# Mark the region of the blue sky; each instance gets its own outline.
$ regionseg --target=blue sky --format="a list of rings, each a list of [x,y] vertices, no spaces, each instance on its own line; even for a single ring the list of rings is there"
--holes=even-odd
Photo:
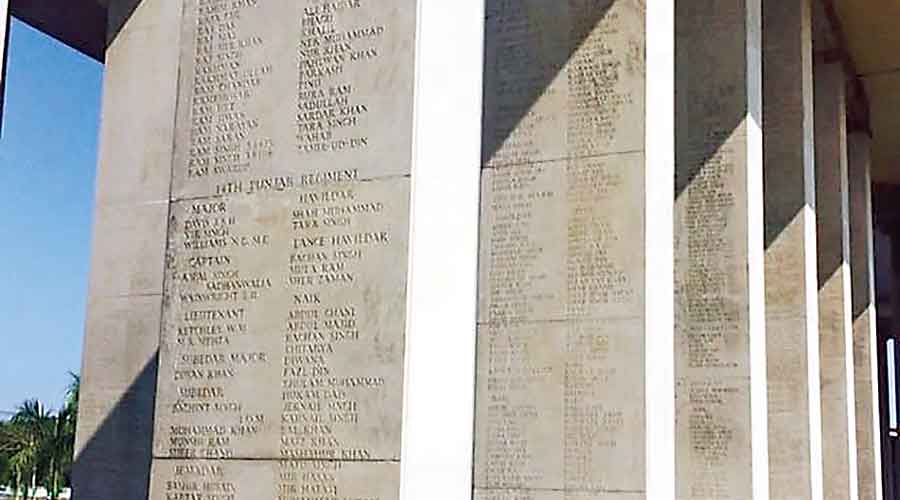
[[[3,130],[0,140],[0,229],[3,243],[0,247],[0,411],[13,409],[25,399],[36,397],[51,407],[60,406],[70,371],[79,372],[90,249],[93,197],[102,74],[101,65],[14,19],[11,31]]]

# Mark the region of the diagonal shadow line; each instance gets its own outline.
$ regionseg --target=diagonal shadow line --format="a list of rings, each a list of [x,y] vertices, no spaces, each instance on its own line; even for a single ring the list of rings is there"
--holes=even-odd
[[[731,240],[732,234],[742,239],[733,226],[746,224],[748,195],[744,169],[748,167],[745,146],[745,124],[749,119],[760,120],[758,116],[749,117],[750,105],[748,93],[748,61],[737,56],[747,52],[745,26],[747,14],[740,2],[724,2],[717,0],[675,0],[675,163],[674,200],[679,207],[675,213],[675,264],[684,277],[676,283],[675,295],[683,298],[675,313],[700,322],[710,321],[709,311],[719,311],[728,316],[743,306],[728,293],[733,270],[742,266],[728,256],[742,254],[741,242]]]
[[[747,84],[745,68],[733,55],[745,53],[745,33],[727,26],[743,19],[746,14],[732,2],[722,2],[714,0],[675,0],[675,32],[676,162],[675,199],[681,198],[705,171],[723,155],[726,162],[729,156],[741,153],[728,150],[727,141],[736,133],[740,133],[748,112],[749,104],[745,90]],[[703,189],[703,196],[710,198],[727,193],[724,186],[718,185],[719,178],[703,184],[710,190]]]
[[[144,0],[109,0],[107,18],[106,47],[110,47],[136,10]],[[164,0],[167,1],[177,1],[175,0]]]
[[[106,9],[93,0],[10,0],[10,14],[40,31],[100,62],[104,60],[106,24]]]
[[[847,117],[841,114],[823,117],[822,112],[835,108],[830,100],[837,99],[831,92],[844,92],[847,100],[845,89],[827,89],[830,78],[819,75],[829,71],[826,67],[835,64],[822,59],[817,55],[831,51],[836,46],[832,26],[822,1],[814,0],[812,18],[813,50],[815,60],[813,69],[814,73],[815,147],[815,158],[817,258],[819,290],[823,289],[833,275],[839,271],[844,263],[850,265],[850,255],[843,255],[843,249],[836,243],[842,241],[841,215],[835,199],[825,200],[833,197],[842,190],[841,172],[833,158],[842,153],[845,162],[849,162],[845,133],[843,141],[843,153],[839,144],[838,134],[841,130],[846,131],[846,124],[838,124],[841,120],[845,121]],[[850,218],[848,192],[848,211],[846,216]]]
[[[101,422],[94,433],[77,453],[72,470],[73,500],[148,500],[152,457],[153,431],[159,354],[158,349]],[[82,403],[86,400],[82,393]]]
[[[484,102],[482,146],[483,165],[496,157],[502,148],[521,127],[527,127],[528,116],[541,97],[551,91],[551,84],[564,73],[572,57],[608,13],[616,0],[560,0],[556,1],[536,0],[486,0],[484,50]]]
[[[679,104],[678,148],[676,152],[677,174],[673,181],[676,198],[682,196],[703,170],[721,152],[726,140],[740,127],[746,116],[747,102],[727,97],[737,88],[709,88],[710,75],[695,71],[697,58],[705,58],[710,69],[729,64],[724,58],[733,53],[710,41],[708,36],[700,37],[695,34],[709,31],[696,24],[698,19],[712,19],[718,15],[727,15],[720,3],[713,0],[688,2],[681,0],[676,3],[679,14],[676,19],[676,92]],[[483,144],[485,158],[491,158],[509,138],[591,32],[608,13],[614,0],[569,0],[569,2],[521,2],[532,5],[533,10],[525,13],[519,27],[507,25],[502,29],[524,29],[533,34],[518,45],[500,47],[496,61],[506,71],[521,72],[519,83],[526,82],[518,92],[508,95],[504,101],[504,118],[497,123],[486,123]],[[84,448],[76,462],[76,479],[83,463],[109,463],[111,475],[103,475],[99,481],[75,482],[80,498],[122,498],[122,484],[106,478],[135,476],[121,474],[122,469],[146,471],[146,478],[141,473],[128,491],[143,492],[143,497],[137,492],[135,498],[146,498],[152,442],[153,397],[147,399],[146,394],[155,394],[157,356],[145,368]],[[125,0],[110,7],[108,44],[114,40],[142,0]],[[486,51],[492,50],[491,39],[498,35],[500,10],[503,0],[488,0],[486,37]],[[770,245],[803,207],[799,203],[784,212],[785,217],[766,227],[766,247]],[[582,17],[573,26],[545,20],[559,17],[552,14],[555,9],[567,9],[574,5],[581,8]],[[716,116],[716,123],[685,121],[689,117],[705,116]],[[725,44],[739,42],[738,34],[719,33]],[[499,69],[488,65],[492,59],[486,58],[485,74]],[[510,67],[513,56],[524,64],[520,67]],[[133,441],[133,446],[120,447],[121,440]],[[702,97],[722,93],[713,102]],[[689,147],[700,142],[702,147]]]
[[[849,265],[849,255],[844,255],[842,244],[844,238],[840,197],[843,181],[838,161],[846,161],[846,142],[842,153],[837,134],[840,129],[835,122],[840,121],[840,115],[830,116],[821,115],[826,110],[833,110],[834,106],[827,101],[836,98],[817,88],[815,93],[816,127],[816,208],[817,260],[819,290],[823,290],[826,285],[845,263]],[[825,82],[817,76],[824,68],[817,63],[814,69],[817,85]],[[845,160],[833,160],[836,155],[845,155]],[[849,209],[849,191],[846,195]],[[833,127],[829,127],[827,123],[832,123]]]
[[[785,62],[806,58],[805,63],[811,64],[813,55],[811,46],[812,28],[807,24],[808,32],[787,30],[799,23],[804,24],[802,16],[812,14],[801,6],[805,2],[764,0],[762,4],[763,12],[763,120],[765,240],[765,249],[769,250],[790,226],[801,221],[808,201],[813,211],[812,200],[806,200],[807,183],[815,180],[807,178],[806,166],[808,161],[815,161],[811,148],[803,147],[812,140],[814,123],[807,123],[807,106],[812,104],[812,82],[803,80],[813,76],[803,74],[807,67],[786,68]],[[775,36],[766,36],[766,33],[780,33]],[[800,50],[808,50],[804,57]]]

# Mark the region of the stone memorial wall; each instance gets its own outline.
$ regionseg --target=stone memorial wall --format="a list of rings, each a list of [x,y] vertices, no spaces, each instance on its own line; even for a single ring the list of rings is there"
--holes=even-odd
[[[386,500],[451,497],[477,500],[716,499],[847,497],[878,498],[876,421],[872,374],[871,218],[866,178],[852,184],[854,232],[848,232],[844,76],[836,64],[817,67],[813,107],[810,4],[804,0],[763,6],[761,0],[700,0],[654,3],[643,0],[489,0],[450,20],[450,0],[113,0],[106,89],[94,259],[75,488],[79,499],[178,500]],[[483,89],[476,41],[484,23]],[[852,305],[848,256],[855,257]],[[451,25],[456,41],[441,36]]]
[[[822,484],[821,431],[817,290],[815,262],[815,203],[812,58],[811,1],[804,0],[795,2],[766,2],[764,10],[764,142],[766,331],[767,353],[770,496],[774,498],[811,499],[821,497]]]
[[[184,13],[159,370],[151,499],[330,498],[389,500],[398,498],[402,406],[415,26],[414,0],[355,0],[275,2],[256,0],[187,0]]]
[[[645,442],[644,374],[644,86],[644,2],[637,0],[571,0],[567,2],[489,0],[487,4],[478,334],[477,349],[474,497],[480,500],[546,500],[584,498],[635,498],[644,492]]]
[[[857,476],[852,348],[853,344],[851,318],[851,287],[849,271],[848,183],[845,99],[845,77],[840,64],[816,64],[814,70],[816,159],[817,261],[821,373],[821,388],[824,494],[831,498],[846,498],[854,494],[854,483]]]
[[[757,246],[762,251],[762,232],[758,242],[751,244],[751,206],[762,201],[762,162],[753,163],[749,130],[761,113],[751,111],[754,71],[758,71],[747,58],[752,36],[752,2],[705,0],[688,3],[676,9],[676,129],[675,256],[676,497],[682,499],[752,499],[753,468],[752,453],[753,440],[751,421],[752,380],[751,355],[751,302],[763,300],[762,294],[753,297],[750,280],[761,277],[762,265],[750,276],[750,248]],[[751,192],[750,180],[758,174],[759,193]]]
[[[847,138],[848,156],[848,211],[851,283],[855,409],[856,416],[857,472],[858,495],[860,500],[874,500],[883,498],[881,470],[881,447],[879,413],[879,387],[877,357],[878,341],[874,269],[873,234],[871,203],[871,139],[867,133],[859,131],[850,131]]]

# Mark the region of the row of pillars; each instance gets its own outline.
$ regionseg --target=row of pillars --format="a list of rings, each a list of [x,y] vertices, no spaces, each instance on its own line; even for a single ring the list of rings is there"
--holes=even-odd
[[[651,499],[785,499],[882,500],[882,483],[871,198],[871,138],[867,130],[848,129],[848,74],[841,62],[830,59],[826,40],[813,40],[814,0],[619,0],[600,4],[624,9],[635,3],[646,17],[645,130],[641,218],[612,203],[597,202],[595,214],[627,217],[628,230],[644,233],[642,248],[631,248],[635,262],[643,262],[643,306],[645,450],[612,450],[604,466],[644,452],[644,497]],[[504,481],[480,480],[476,456],[476,488],[486,499],[559,498],[547,492],[572,491],[580,499],[576,486],[533,487],[534,497],[495,492]],[[406,475],[422,485],[422,496],[442,480],[424,453],[404,456]],[[424,394],[409,392],[405,414],[410,422],[428,422],[444,409],[429,410]],[[438,442],[452,446],[452,440],[421,432],[406,440],[408,449],[435,450]],[[608,486],[628,483],[609,471],[590,471],[605,479],[603,491],[612,499],[636,492]],[[413,178],[448,165],[435,153],[414,167]],[[414,384],[428,369],[407,371],[407,380]],[[437,318],[430,324],[429,336],[444,331]],[[429,137],[427,116],[419,119],[420,134]],[[424,51],[420,60],[439,60],[438,51]],[[427,273],[411,277],[428,289]],[[466,450],[462,450],[459,471],[468,466]],[[435,36],[425,25],[419,32],[426,40]],[[418,324],[407,330],[415,343],[418,334]],[[626,406],[641,397],[628,394]]]
[[[847,130],[847,75],[841,63],[818,57],[813,38],[812,1],[757,0],[737,1],[701,0],[675,3],[675,163],[676,195],[674,211],[675,486],[676,498],[882,499],[882,489],[870,174],[870,137],[867,131]],[[653,481],[653,445],[648,443],[648,489]],[[726,453],[708,440],[732,443]]]
[[[633,0],[646,14],[646,131],[644,171],[644,216],[634,227],[643,231],[646,425],[645,451],[646,498],[715,499],[882,499],[873,280],[869,137],[865,131],[847,131],[846,74],[840,64],[817,59],[813,45],[811,0]],[[480,44],[474,42],[485,12],[478,2],[421,1],[418,33],[417,146],[413,172],[414,233],[410,243],[412,265],[408,356],[405,385],[402,499],[468,499],[472,494],[471,377],[473,335],[473,272],[449,272],[446,246],[456,250],[452,260],[474,263],[477,201],[455,195],[477,193],[478,173],[460,166],[475,165],[481,109],[474,109],[481,91]],[[107,103],[119,92],[128,97],[106,109],[107,135],[117,140],[116,119],[129,126],[130,139],[151,140],[150,124],[170,125],[174,87],[160,88],[158,73],[107,87]],[[135,47],[122,35],[108,54],[108,81],[146,50],[168,64],[177,51],[164,35],[171,27],[163,21],[148,30],[158,47],[135,36]],[[136,120],[126,107],[138,99],[163,103]],[[115,163],[118,173],[132,162],[130,146]],[[142,411],[127,409],[122,420],[141,421]],[[143,58],[135,76],[153,68]],[[140,331],[157,332],[158,325],[141,326]],[[158,318],[157,302],[146,306]]]

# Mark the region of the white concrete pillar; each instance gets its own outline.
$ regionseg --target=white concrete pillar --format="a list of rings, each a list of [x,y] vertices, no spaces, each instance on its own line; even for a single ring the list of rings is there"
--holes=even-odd
[[[852,284],[852,316],[856,422],[855,426],[858,476],[858,492],[860,500],[882,500],[879,394],[878,390],[877,321],[874,287],[874,269],[871,188],[871,139],[867,133],[858,131],[848,135],[849,209],[850,235],[850,268]]]
[[[676,180],[675,223],[676,441],[677,498],[686,499],[738,498],[763,500],[769,498],[764,261],[761,4],[759,0],[700,0],[676,4]]]
[[[73,471],[73,487],[79,499],[90,500],[117,498],[125,500],[146,500],[149,488],[160,329],[173,147],[180,29],[181,1],[144,0],[136,10],[129,0],[110,1],[111,12],[124,13],[110,32],[106,55],[95,200],[92,257],[87,306],[78,423]]]
[[[845,75],[841,65],[822,63],[815,66],[816,193],[820,340],[824,493],[826,499],[856,499],[857,476],[854,397],[850,289],[845,89]]]
[[[476,388],[474,495],[479,500],[646,497],[674,499],[673,234],[672,180],[674,175],[674,2],[670,0],[634,0],[549,2],[545,0],[487,1],[477,367]]]
[[[765,0],[763,4],[764,50],[764,142],[766,278],[766,309],[769,433],[770,495],[777,499],[822,499],[821,419],[816,261],[814,147],[811,5],[810,0]]]
[[[417,28],[418,43],[411,204],[404,410],[402,440],[400,500],[447,500],[470,499],[472,490],[472,454],[475,372],[476,294],[481,134],[484,11],[482,2],[446,2],[420,1]]]

